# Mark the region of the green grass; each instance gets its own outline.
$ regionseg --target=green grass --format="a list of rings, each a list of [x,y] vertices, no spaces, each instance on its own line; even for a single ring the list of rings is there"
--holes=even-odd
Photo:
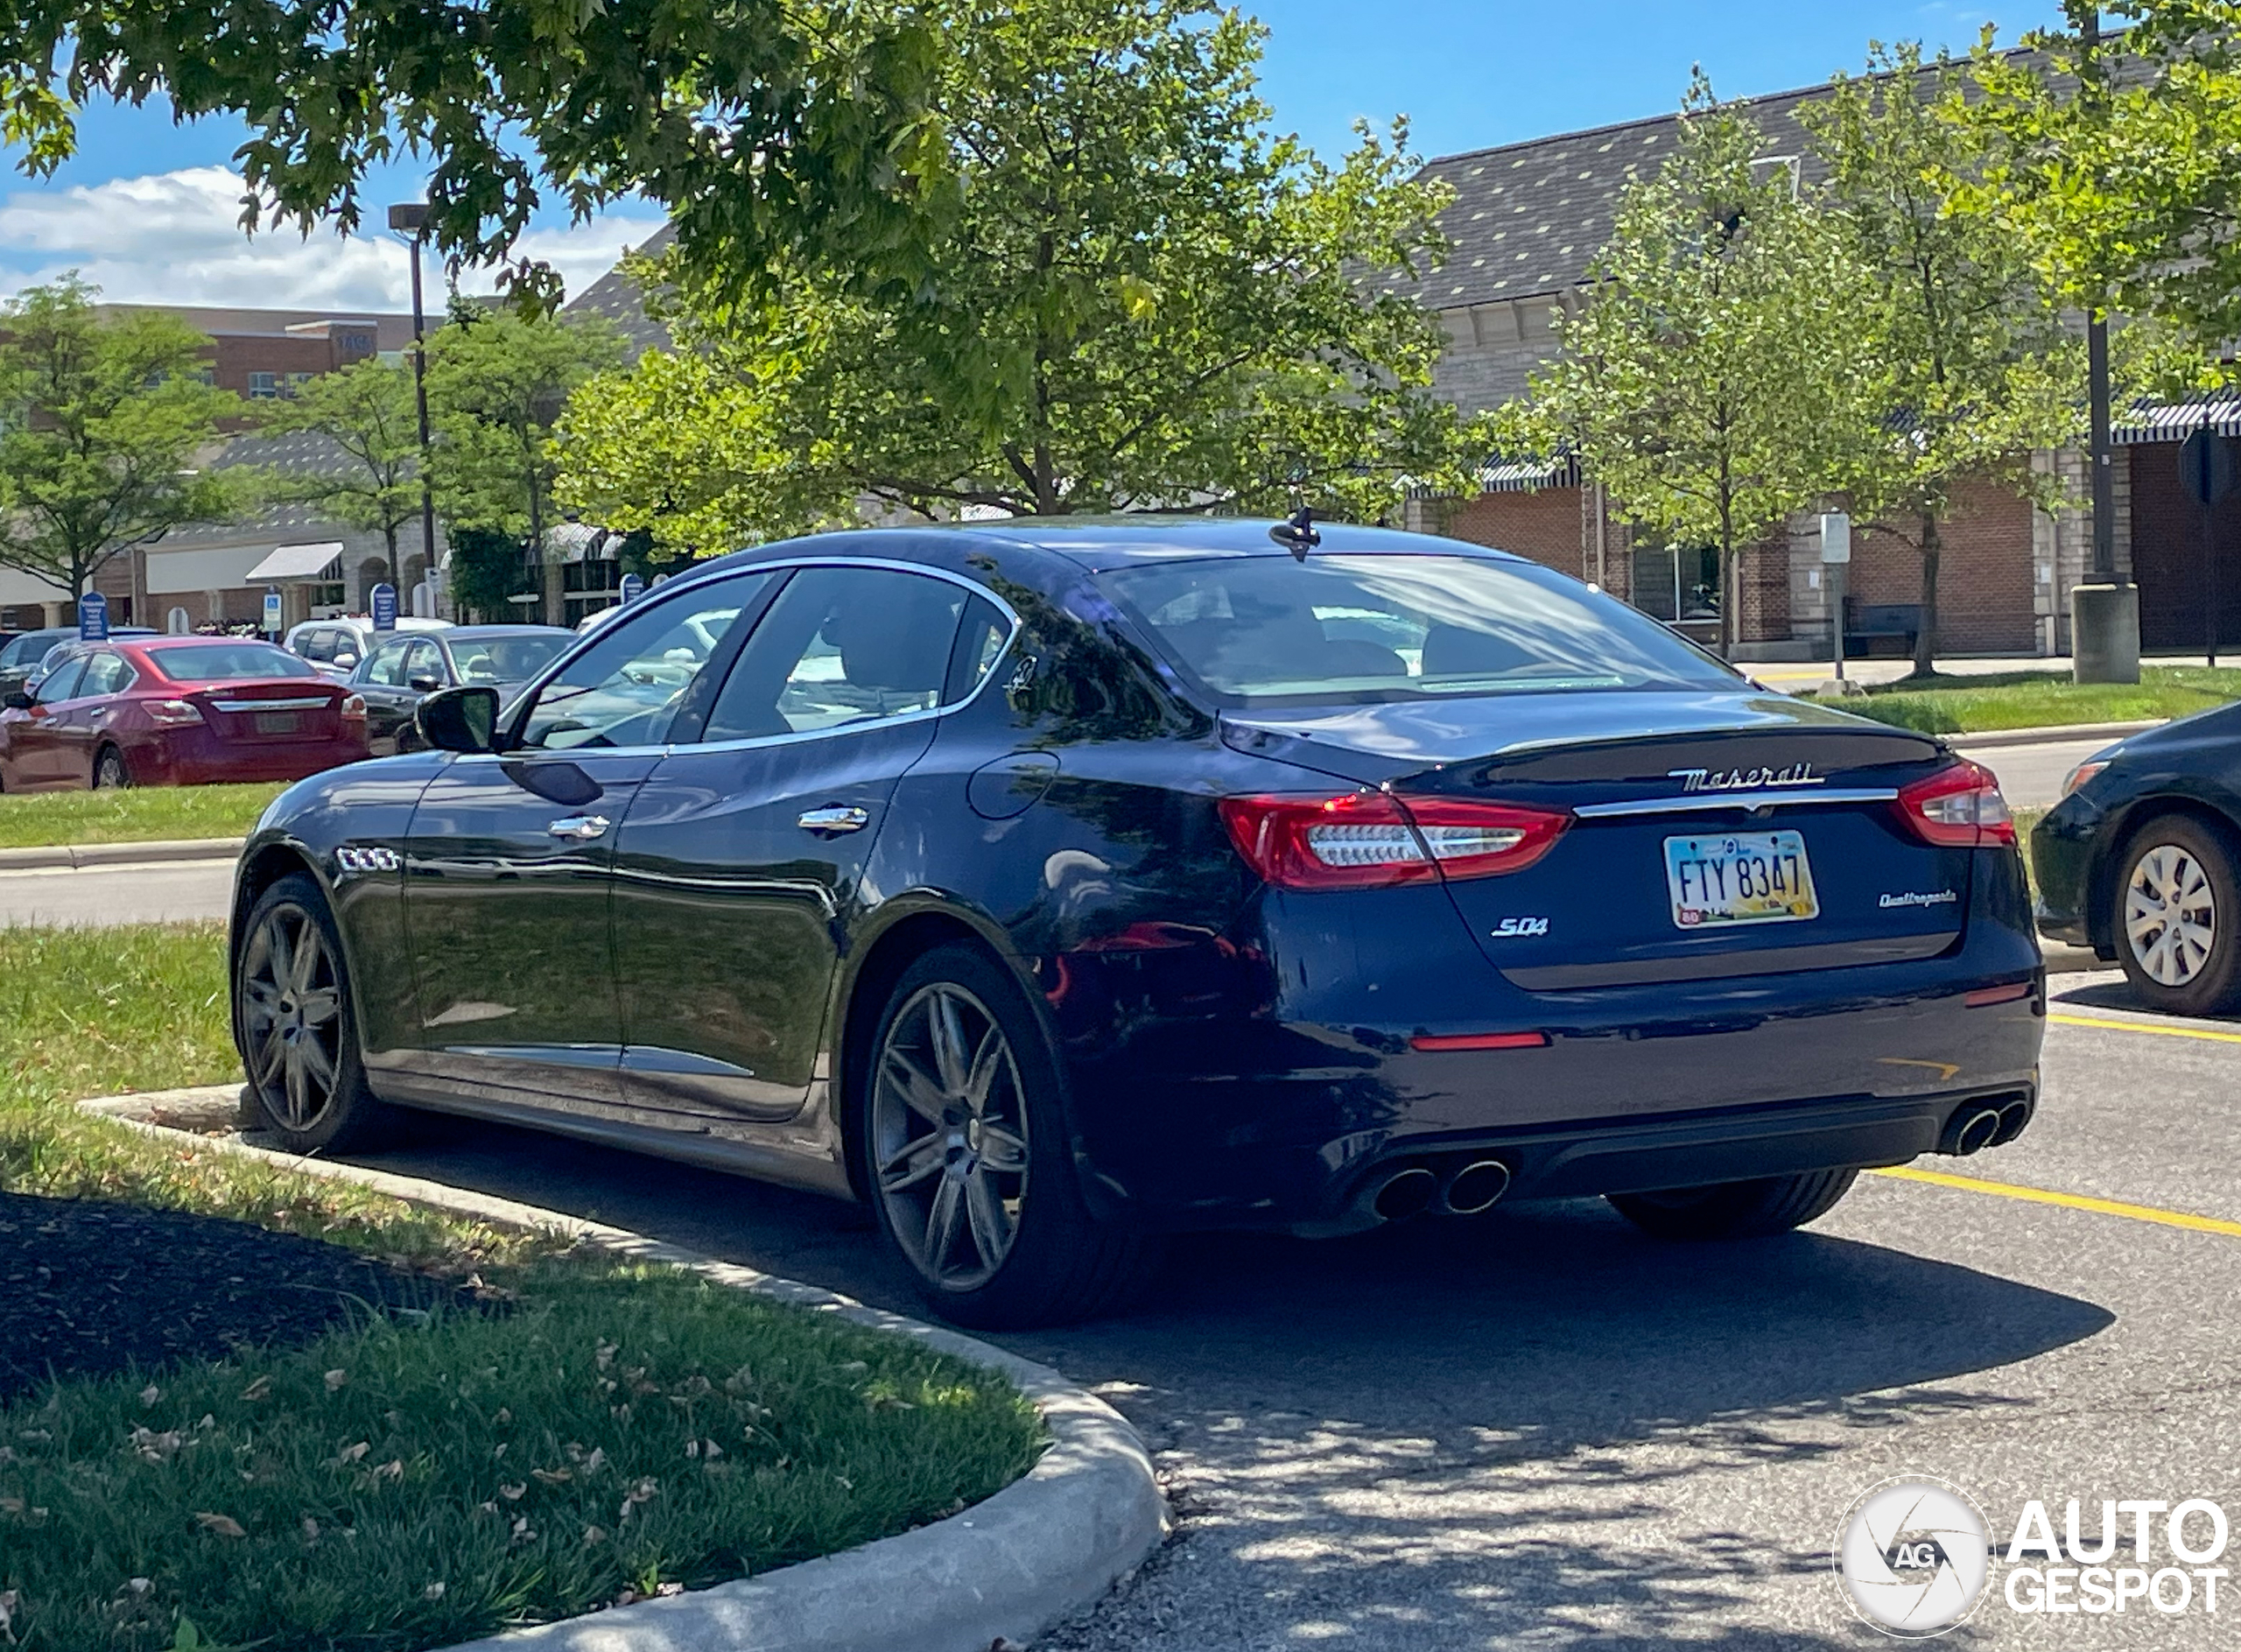
[[[344,1183],[319,1180],[81,1114],[68,1102],[83,1095],[231,1079],[238,1071],[226,1036],[222,931],[207,924],[95,931],[0,929],[0,1188],[125,1199],[231,1216],[334,1241],[451,1277],[476,1272],[510,1303],[501,1315],[446,1310],[421,1322],[372,1321],[305,1347],[103,1381],[66,1381],[0,1413],[0,1593],[13,1592],[12,1629],[22,1652],[150,1652],[187,1645],[289,1652],[413,1652],[631,1598],[748,1574],[908,1529],[994,1493],[1031,1465],[1042,1436],[1031,1407],[1000,1379],[892,1339],[700,1281],[420,1209]]]
[[[2147,721],[2183,716],[2241,699],[2241,669],[2146,665],[2139,685],[2077,685],[2065,675],[2039,671],[1979,676],[1941,676],[1926,685],[1919,678],[1870,686],[1866,695],[1823,701],[1881,721],[1935,734],[1957,734],[2045,726]]]
[[[261,784],[0,795],[0,848],[87,843],[238,837],[247,834],[264,808],[284,788],[278,784]]]

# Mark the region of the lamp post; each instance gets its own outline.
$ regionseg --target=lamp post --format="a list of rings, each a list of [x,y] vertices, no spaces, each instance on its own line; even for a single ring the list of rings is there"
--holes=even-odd
[[[421,259],[428,209],[425,202],[391,205],[388,210],[388,224],[410,247],[415,376],[422,500],[421,507],[425,577],[434,581],[438,571],[432,487],[429,470],[431,433],[425,374],[425,333]]]

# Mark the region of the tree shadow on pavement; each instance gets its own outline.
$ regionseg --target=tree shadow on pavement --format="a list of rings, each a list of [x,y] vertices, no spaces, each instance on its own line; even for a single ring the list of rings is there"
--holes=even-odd
[[[1180,1241],[1143,1307],[1105,1323],[993,1339],[1064,1371],[1128,1413],[1177,1483],[1185,1536],[1100,1611],[1037,1647],[1251,1652],[1311,1644],[1423,1652],[1528,1638],[1538,1647],[1697,1644],[1738,1652],[1862,1644],[1827,1575],[1827,1545],[1867,1448],[1927,1419],[2027,1414],[2035,1402],[1980,1375],[2092,1336],[2113,1322],[2104,1308],[1966,1265],[1816,1232],[1742,1245],[1676,1247],[1643,1238],[1597,1200],[1506,1208],[1468,1220],[1425,1220],[1338,1242],[1219,1234]],[[446,1122],[427,1147],[377,1163],[603,1220],[909,1312],[923,1311],[877,1247],[866,1213],[813,1197],[494,1127]]]

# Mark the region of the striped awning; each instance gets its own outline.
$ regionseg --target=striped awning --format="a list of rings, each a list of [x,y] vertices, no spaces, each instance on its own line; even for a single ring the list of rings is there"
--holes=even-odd
[[[2139,402],[2118,413],[2111,432],[2115,445],[2133,445],[2181,441],[2207,425],[2216,433],[2227,437],[2241,435],[2241,395],[2225,391],[2195,397],[2178,403]]]
[[[335,566],[346,547],[339,541],[277,546],[246,573],[246,583],[332,582],[336,576]]]
[[[1577,458],[1568,456],[1556,460],[1495,461],[1481,467],[1477,474],[1481,493],[1528,492],[1549,487],[1579,485],[1580,476]]]

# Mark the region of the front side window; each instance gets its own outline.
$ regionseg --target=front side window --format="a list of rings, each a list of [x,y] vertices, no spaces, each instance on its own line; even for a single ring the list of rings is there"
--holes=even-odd
[[[299,634],[293,651],[308,660],[317,663],[332,663],[340,649],[340,635],[331,629],[316,629]]]
[[[1327,554],[1307,558],[1247,557],[1141,566],[1106,574],[1102,581],[1165,656],[1215,704],[1361,702],[1508,693],[1661,689],[1732,690],[1741,680],[1718,662],[1626,606],[1535,565],[1451,554]]]
[[[86,662],[83,655],[69,654],[57,661],[37,686],[32,698],[40,705],[51,706],[75,697],[77,685],[83,678]]]
[[[270,643],[244,642],[200,646],[151,649],[149,657],[164,677],[177,684],[196,684],[283,678],[315,678],[320,675],[309,663]]]
[[[466,640],[450,640],[449,646],[455,671],[462,684],[495,685],[523,682],[544,669],[573,638],[541,633],[515,636],[476,637]]]
[[[368,685],[388,687],[402,687],[404,680],[404,663],[409,643],[400,638],[376,647],[358,668],[355,680]]]
[[[667,742],[671,728],[711,658],[718,652],[742,613],[756,604],[776,575],[767,570],[727,577],[609,622],[595,634],[597,640],[533,696],[511,744],[527,748],[568,749],[657,745]]]
[[[717,699],[703,737],[709,741],[762,738],[818,731],[937,707],[944,702],[960,618],[971,594],[948,580],[897,571],[875,568],[812,567],[798,570],[769,608]]]
[[[439,650],[433,643],[422,639],[411,643],[407,650],[403,668],[406,685],[424,689],[429,685],[444,685],[445,673]]]

